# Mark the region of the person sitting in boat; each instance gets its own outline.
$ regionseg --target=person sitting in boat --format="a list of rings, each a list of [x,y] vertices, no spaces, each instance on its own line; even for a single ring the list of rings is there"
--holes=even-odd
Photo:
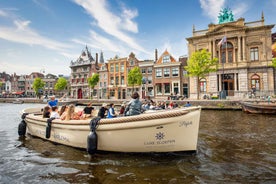
[[[105,118],[108,108],[107,110],[107,104],[105,103],[103,103],[101,108],[99,109],[98,113],[98,117]]]
[[[65,120],[80,120],[81,119],[80,115],[76,112],[75,111],[75,105],[71,104],[70,104],[68,108],[68,110],[66,114]]]
[[[124,103],[122,103],[121,106],[119,114],[119,116],[124,116],[124,113],[126,104]]]
[[[61,107],[59,111],[59,116],[61,117],[64,113],[66,111],[67,107],[68,106],[65,105],[61,106]]]
[[[45,106],[43,110],[43,118],[50,118],[51,108],[49,106]]]
[[[113,118],[117,117],[117,115],[114,108],[114,104],[112,103],[111,102],[110,107],[108,110],[107,118]]]
[[[59,113],[58,112],[58,107],[57,106],[53,106],[51,109],[50,119],[51,118],[59,119],[60,117]]]
[[[92,117],[92,113],[94,109],[94,107],[92,107],[92,102],[88,104],[83,110],[82,118],[85,118],[83,119],[90,117]]]
[[[189,101],[185,104],[185,107],[190,107],[191,105]]]
[[[139,94],[136,92],[134,92],[131,97],[132,97],[132,99],[127,106],[125,110],[125,116],[129,116],[138,115],[144,112],[146,110],[142,107],[142,103],[139,99]]]

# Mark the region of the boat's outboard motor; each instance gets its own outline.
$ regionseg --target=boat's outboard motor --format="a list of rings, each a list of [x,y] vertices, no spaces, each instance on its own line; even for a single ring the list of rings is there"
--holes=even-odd
[[[97,141],[98,143],[97,139],[98,139],[97,137],[96,130],[98,123],[99,122],[101,118],[100,117],[97,117],[93,118],[90,122],[90,131],[91,129],[90,133],[87,138],[87,152],[90,154],[94,154],[97,150]]]
[[[51,132],[51,127],[52,121],[56,118],[48,118],[47,120],[46,131],[46,135],[45,136],[47,139],[50,138]]]
[[[26,132],[26,123],[24,119],[25,119],[25,117],[29,114],[27,113],[23,113],[21,117],[22,121],[19,123],[18,128],[18,135],[21,136],[25,136]]]

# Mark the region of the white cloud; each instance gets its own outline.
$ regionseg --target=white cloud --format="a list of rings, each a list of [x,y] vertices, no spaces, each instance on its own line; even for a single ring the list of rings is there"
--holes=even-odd
[[[0,33],[0,38],[10,41],[29,45],[37,45],[50,49],[55,50],[62,51],[66,48],[69,48],[69,46],[63,43],[58,42],[56,41],[40,35],[34,30],[29,27],[31,21],[29,21],[13,20],[14,26],[7,27],[3,27],[5,26],[0,27],[1,32]]]
[[[6,12],[1,10],[0,11],[0,16],[5,17],[7,16]]]
[[[240,1],[228,0],[226,3],[226,0],[200,0],[201,7],[206,15],[210,18],[215,22],[217,22],[218,17],[219,13],[222,8],[230,8],[230,10],[232,10],[234,17],[235,15],[234,19],[236,19],[240,17],[246,12],[247,12],[250,7],[250,5],[247,1],[247,3]],[[227,3],[227,7],[225,7],[226,5]]]
[[[137,43],[138,42],[123,31],[127,31],[135,33],[139,32],[138,31],[138,27],[136,23],[131,20],[138,15],[137,11],[135,9],[134,11],[124,8],[123,9],[123,14],[121,15],[116,15],[111,12],[108,8],[108,5],[105,0],[95,0],[91,1],[87,0],[75,0],[75,2],[84,8],[88,14],[92,16],[95,20],[95,24],[100,28],[106,33],[123,42],[133,49],[139,51],[144,52],[146,53],[145,49]]]
[[[211,17],[212,21],[217,22],[217,17],[221,9],[224,5],[225,4],[225,0],[200,0],[201,7],[203,10],[205,15],[206,14],[210,19]]]
[[[242,3],[242,2],[240,3],[236,6],[233,8],[233,13],[235,17],[233,18],[237,19],[241,17],[242,17],[242,15],[246,12],[248,12],[246,11],[250,8],[249,7],[246,3]]]

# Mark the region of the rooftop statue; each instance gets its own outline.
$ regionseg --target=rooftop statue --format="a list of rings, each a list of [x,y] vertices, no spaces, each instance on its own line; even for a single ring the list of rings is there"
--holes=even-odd
[[[234,17],[231,10],[227,8],[225,8],[221,10],[218,17],[219,23],[220,24],[234,21]]]

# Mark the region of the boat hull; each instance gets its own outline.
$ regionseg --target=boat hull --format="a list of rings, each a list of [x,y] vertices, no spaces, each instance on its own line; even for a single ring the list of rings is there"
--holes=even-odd
[[[121,117],[113,119],[101,119],[97,128],[96,131],[98,138],[97,150],[105,151],[124,152],[163,152],[186,151],[193,151],[197,149],[197,144],[201,107],[194,107],[192,108],[163,111],[135,116],[125,117]],[[51,134],[48,140],[57,143],[78,148],[87,148],[87,137],[90,132],[90,120],[69,120],[71,121],[53,120],[51,127]],[[30,114],[26,116],[25,121],[27,124],[27,133],[40,138],[45,139],[47,121],[48,120],[34,114]]]
[[[242,110],[247,113],[262,114],[275,114],[276,116],[276,104],[268,103],[258,102],[260,103],[244,102],[240,104],[242,105]]]

